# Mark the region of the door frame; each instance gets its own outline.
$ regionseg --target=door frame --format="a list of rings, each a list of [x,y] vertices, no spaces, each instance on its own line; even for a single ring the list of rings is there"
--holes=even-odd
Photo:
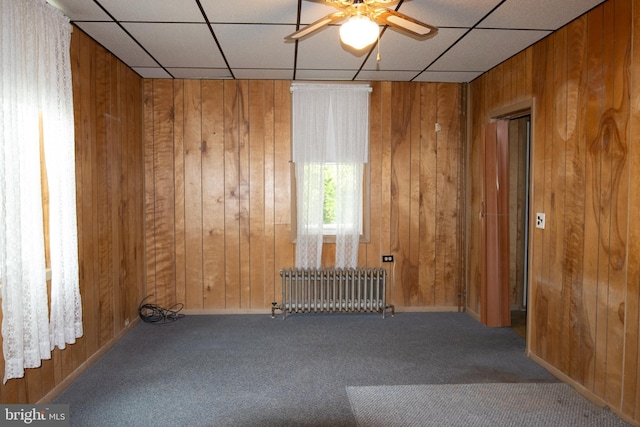
[[[526,241],[526,261],[528,266],[532,266],[533,256],[533,232],[535,228],[534,220],[535,216],[535,207],[533,203],[535,199],[534,174],[534,170],[535,160],[534,155],[535,151],[534,147],[535,143],[535,120],[536,116],[535,105],[535,98],[532,97],[524,100],[491,110],[485,119],[485,123],[497,120],[506,119],[513,119],[526,115],[530,116],[529,144],[528,167],[528,206],[527,219],[528,223]],[[533,285],[531,268],[528,268],[526,274],[526,286],[527,316],[526,321],[528,326],[534,325],[535,319],[535,301],[532,295]],[[529,353],[532,331],[532,327],[527,327],[526,336],[526,346],[527,354]]]

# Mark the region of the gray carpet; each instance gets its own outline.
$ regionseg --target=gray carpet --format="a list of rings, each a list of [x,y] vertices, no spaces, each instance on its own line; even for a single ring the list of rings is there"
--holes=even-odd
[[[347,387],[481,383],[553,383],[557,381],[550,373],[526,357],[524,341],[509,328],[486,328],[465,313],[399,313],[394,317],[383,318],[375,314],[317,314],[293,315],[284,320],[266,315],[214,315],[188,316],[166,327],[141,322],[52,402],[70,404],[72,426],[260,426],[356,426],[356,420],[347,393]]]
[[[529,427],[547,426],[562,427],[576,426],[581,427],[613,427],[629,425],[607,409],[601,408],[584,398],[569,385],[560,383],[552,384],[531,383],[503,384],[462,384],[348,387],[347,392],[357,420],[357,425],[361,427],[383,427],[462,426],[487,427],[506,426]]]

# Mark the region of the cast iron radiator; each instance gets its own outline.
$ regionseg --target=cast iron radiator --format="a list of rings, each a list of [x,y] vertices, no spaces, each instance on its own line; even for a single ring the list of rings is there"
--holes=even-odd
[[[348,312],[381,312],[383,319],[388,308],[394,316],[394,306],[386,303],[386,270],[381,268],[344,269],[324,268],[326,269],[283,269],[279,272],[282,279],[282,304],[272,303],[272,318],[277,310],[282,311],[284,320],[288,313]]]

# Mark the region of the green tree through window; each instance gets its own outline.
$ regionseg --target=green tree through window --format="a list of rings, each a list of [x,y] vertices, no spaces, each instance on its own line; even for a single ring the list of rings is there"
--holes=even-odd
[[[323,214],[323,224],[335,224],[335,204],[336,186],[335,182],[336,168],[336,164],[326,164],[324,168],[324,191]]]

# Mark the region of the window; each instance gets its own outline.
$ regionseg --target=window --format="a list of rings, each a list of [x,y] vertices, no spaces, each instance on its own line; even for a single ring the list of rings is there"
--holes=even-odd
[[[336,243],[335,237],[337,229],[335,208],[336,206],[336,177],[338,165],[331,163],[324,166],[324,190],[323,213],[322,223],[323,229],[323,243]],[[370,228],[369,224],[370,212],[370,189],[369,168],[367,163],[363,169],[362,190],[363,196],[360,203],[362,213],[360,222],[357,224],[359,235],[359,243],[370,243]],[[292,167],[291,179],[292,185],[291,214],[291,222],[292,224],[291,235],[292,242],[296,243],[297,227],[297,210],[295,173]],[[344,224],[348,228],[354,228],[349,224]]]
[[[363,216],[368,186],[365,179],[365,167],[368,162],[368,140],[369,86],[358,84],[293,84],[292,120],[293,126],[292,153],[294,172],[293,176],[295,205],[292,209],[295,215],[296,268],[320,268],[322,256],[322,245],[330,235],[335,238],[336,250],[336,267],[357,267],[358,247],[363,231]]]

